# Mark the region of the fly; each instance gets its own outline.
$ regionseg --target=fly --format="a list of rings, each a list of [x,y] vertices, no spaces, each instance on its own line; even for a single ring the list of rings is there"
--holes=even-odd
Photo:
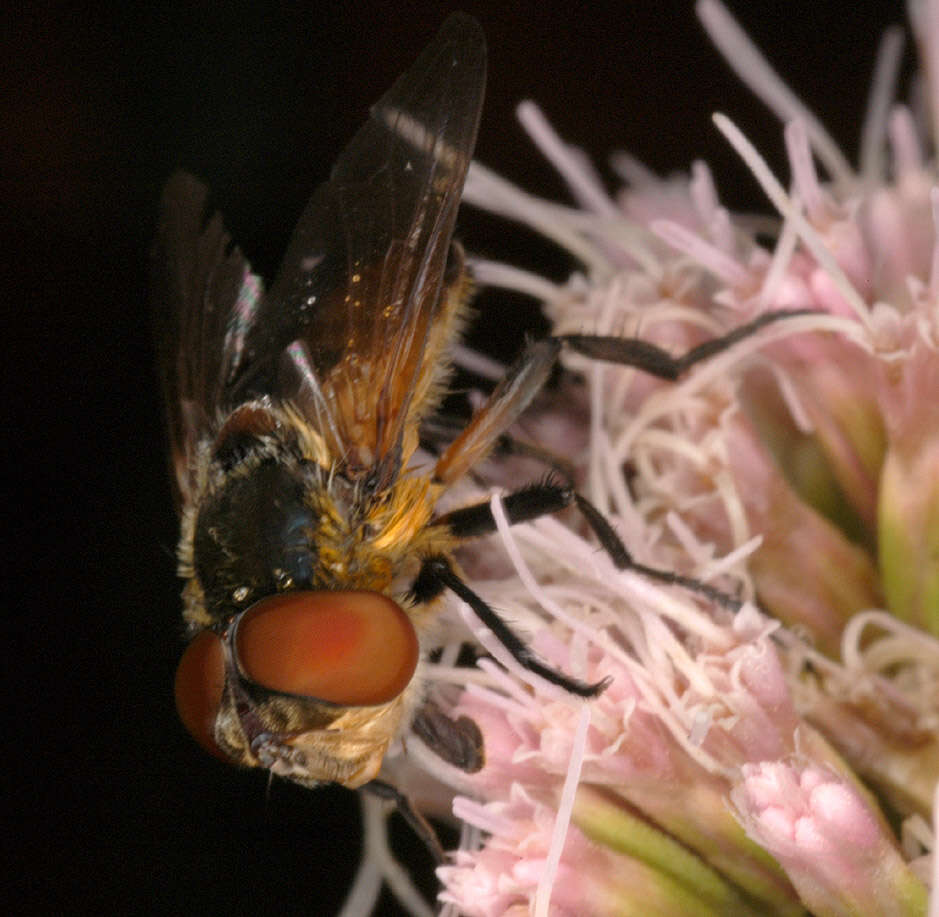
[[[181,525],[179,558],[189,642],[175,677],[177,706],[185,726],[205,748],[227,761],[265,769],[308,786],[332,781],[354,789],[377,779],[390,743],[408,728],[425,738],[439,755],[468,772],[483,766],[484,750],[478,728],[466,717],[454,722],[425,698],[420,668],[430,649],[428,629],[448,592],[464,600],[520,665],[577,696],[594,697],[606,683],[585,683],[547,666],[463,579],[453,555],[461,541],[496,530],[488,502],[439,513],[440,498],[489,453],[545,383],[563,347],[671,379],[779,317],[774,312],[676,358],[642,340],[566,334],[530,343],[465,428],[423,470],[414,462],[421,427],[439,407],[467,313],[471,284],[453,230],[480,118],[485,80],[485,42],[477,21],[457,13],[376,106],[305,208],[273,284],[265,291],[216,215],[205,218],[207,188],[189,174],[175,174],[166,185],[153,263],[153,287],[159,326],[159,351]],[[505,512],[513,525],[574,505],[618,566],[694,589],[735,608],[734,600],[691,579],[637,565],[603,515],[569,484],[548,479],[504,497]]]

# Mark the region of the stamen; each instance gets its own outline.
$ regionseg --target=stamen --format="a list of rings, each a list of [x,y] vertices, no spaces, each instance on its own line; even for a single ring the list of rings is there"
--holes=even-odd
[[[690,230],[674,222],[667,220],[652,221],[651,228],[654,233],[674,248],[687,254],[723,282],[730,286],[740,286],[749,279],[749,274],[741,264]]]
[[[903,31],[899,26],[886,29],[880,43],[864,121],[862,127],[859,159],[861,179],[866,186],[874,186],[885,179],[885,145],[889,112],[896,93],[900,64],[905,42]]]
[[[557,874],[561,856],[569,827],[576,793],[583,767],[587,733],[591,719],[590,705],[583,702],[573,738],[569,763],[557,809],[548,855],[544,866],[544,870],[536,891],[534,911],[535,917],[548,917],[551,892]]]
[[[865,328],[870,329],[870,314],[866,303],[850,282],[818,234],[798,211],[761,156],[731,120],[718,112],[713,117],[714,123],[725,136],[747,165],[773,204],[786,219],[791,219],[805,245],[831,278],[839,292],[855,313]]]
[[[503,263],[475,257],[468,257],[467,262],[473,277],[480,285],[504,288],[525,294],[542,301],[553,301],[561,295],[562,288],[537,274]]]
[[[932,0],[912,0],[907,6],[911,24],[919,50],[922,64],[921,68],[927,84],[923,94],[930,109],[927,116],[934,133],[939,125],[939,42],[936,38],[939,34],[939,4]]]
[[[792,220],[784,219],[777,243],[775,247],[769,269],[766,273],[759,296],[760,311],[764,311],[772,307],[777,307],[784,304],[777,301],[778,292],[786,276],[798,239],[797,230]],[[797,197],[792,200],[794,211],[800,212],[801,202]]]
[[[820,186],[812,158],[804,125],[802,121],[793,121],[786,125],[784,131],[785,142],[793,177],[794,192],[805,205],[806,211],[810,219],[817,224],[827,220],[830,215],[830,209]]]
[[[460,344],[454,348],[451,355],[454,364],[459,367],[475,374],[484,379],[488,379],[496,382],[502,379],[506,371],[506,367],[490,357],[464,345]]]
[[[571,226],[564,217],[564,208],[553,205],[519,189],[474,160],[470,166],[463,194],[464,201],[510,219],[529,225],[543,236],[554,241],[577,258],[591,271],[602,277],[610,274],[611,266],[608,258]]]
[[[812,146],[836,183],[850,186],[856,180],[851,166],[820,122],[797,97],[770,65],[723,4],[715,0],[698,0],[695,11],[710,37],[729,65],[747,86],[783,121],[800,120],[805,123]]]
[[[392,892],[408,913],[421,917],[433,917],[434,913],[413,884],[408,873],[392,855],[389,844],[386,801],[367,793],[360,793],[364,834],[362,859],[350,893],[338,917],[359,917],[363,914],[373,913],[384,880]]]
[[[547,120],[538,105],[528,99],[517,106],[517,117],[536,145],[568,184],[575,198],[585,209],[613,219],[621,219],[622,213],[608,196],[583,151],[564,143]]]
[[[906,105],[898,105],[892,111],[889,119],[888,130],[895,176],[897,179],[921,172],[924,166],[924,156],[913,115]]]
[[[934,186],[930,191],[930,201],[932,213],[933,231],[934,233],[929,278],[929,295],[931,303],[936,303],[939,296],[939,188]]]

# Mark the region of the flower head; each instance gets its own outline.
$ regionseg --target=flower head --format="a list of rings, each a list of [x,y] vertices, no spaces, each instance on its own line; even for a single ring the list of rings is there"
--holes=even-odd
[[[939,776],[939,213],[939,178],[908,108],[890,105],[900,46],[896,32],[887,33],[877,71],[859,172],[853,170],[813,116],[799,105],[716,0],[700,0],[697,11],[718,46],[782,119],[792,178],[787,192],[736,126],[720,115],[714,119],[767,192],[776,216],[755,220],[724,209],[706,164],[694,163],[689,177],[661,180],[627,156],[615,162],[627,185],[611,201],[580,154],[564,145],[530,102],[520,109],[521,120],[568,181],[580,210],[538,200],[474,163],[466,200],[536,229],[578,258],[583,268],[562,287],[502,265],[473,261],[476,280],[539,295],[556,334],[588,333],[641,338],[678,355],[772,311],[799,310],[703,361],[676,383],[660,382],[637,369],[569,356],[565,365],[583,380],[544,397],[534,410],[540,446],[565,456],[582,491],[610,520],[636,562],[708,585],[697,589],[618,569],[574,517],[509,527],[497,496],[491,501],[499,535],[462,558],[473,585],[549,664],[582,680],[611,679],[608,689],[594,701],[582,702],[520,667],[464,606],[453,624],[453,645],[427,670],[431,692],[451,713],[474,719],[483,733],[486,763],[476,775],[456,773],[409,739],[408,756],[458,793],[452,811],[464,823],[461,847],[439,872],[449,913],[489,914],[789,914],[924,913],[928,870],[915,861],[935,844],[925,826]],[[926,65],[929,107],[939,113],[934,61],[939,59],[939,0],[912,4],[913,27]],[[454,647],[468,631],[490,656],[472,669],[456,667]],[[884,811],[919,831],[896,838]],[[719,593],[740,597],[739,611],[713,599]]]

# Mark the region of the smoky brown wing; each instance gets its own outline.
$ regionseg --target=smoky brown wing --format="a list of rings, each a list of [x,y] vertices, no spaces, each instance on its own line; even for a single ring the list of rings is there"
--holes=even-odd
[[[452,15],[415,63],[372,109],[370,118],[341,154],[328,182],[315,193],[300,220],[280,270],[247,340],[248,360],[240,376],[231,381],[237,395],[266,394],[299,402],[334,450],[351,464],[375,465],[396,453],[422,364],[428,332],[438,314],[443,276],[458,206],[477,131],[485,81],[485,45],[480,26],[468,16]]]
[[[242,355],[245,332],[250,325],[261,293],[260,283],[239,250],[233,246],[219,215],[206,216],[207,187],[194,177],[179,171],[169,179],[163,191],[157,237],[151,255],[151,293],[160,373],[168,422],[172,467],[178,506],[191,490],[192,455],[198,443],[226,400],[225,380],[232,374]]]

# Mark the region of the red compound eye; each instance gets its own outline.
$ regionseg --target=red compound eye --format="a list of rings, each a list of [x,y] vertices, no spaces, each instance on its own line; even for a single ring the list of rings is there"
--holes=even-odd
[[[220,706],[225,680],[224,654],[221,639],[211,631],[203,631],[194,638],[187,648],[177,668],[174,686],[177,712],[186,728],[203,748],[223,760],[228,760],[215,743],[214,734],[214,725]]]
[[[414,626],[399,604],[378,593],[365,591],[331,592],[292,592],[261,600],[246,611],[239,622],[236,638],[237,657],[247,678],[273,691],[306,696],[343,706],[371,706],[390,702],[404,690],[415,672],[419,649]]]

